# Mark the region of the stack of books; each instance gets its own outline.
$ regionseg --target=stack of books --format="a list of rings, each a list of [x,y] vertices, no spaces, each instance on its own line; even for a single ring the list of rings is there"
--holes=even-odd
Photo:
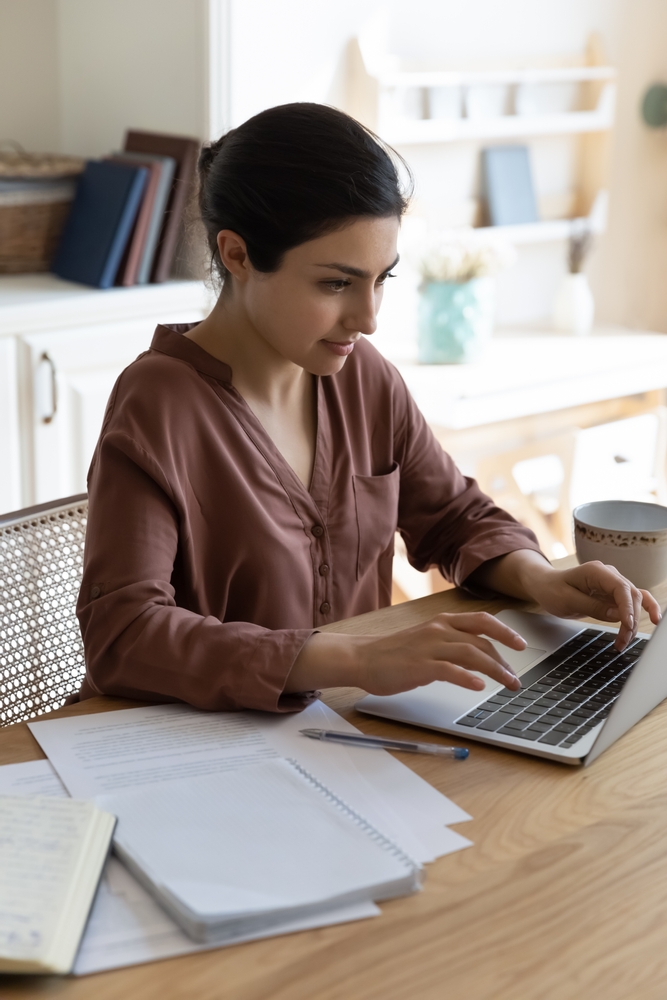
[[[88,161],[78,183],[74,200],[52,263],[51,272],[62,278],[101,288],[163,282],[169,278],[182,227],[184,214],[193,183],[200,145],[196,139],[132,130],[127,132],[123,150],[104,159]]]

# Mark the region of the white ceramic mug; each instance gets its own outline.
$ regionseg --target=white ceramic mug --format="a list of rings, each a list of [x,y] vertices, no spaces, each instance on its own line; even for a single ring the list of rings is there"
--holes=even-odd
[[[612,565],[637,586],[644,589],[650,589],[667,578],[667,507],[655,504],[631,501],[611,500],[588,503],[578,506],[574,511],[574,537],[577,556],[580,563],[596,560]]]

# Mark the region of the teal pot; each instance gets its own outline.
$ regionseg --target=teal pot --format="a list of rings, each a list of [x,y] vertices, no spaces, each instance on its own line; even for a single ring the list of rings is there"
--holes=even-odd
[[[428,282],[422,285],[419,310],[419,330],[418,353],[420,364],[453,364],[468,363],[479,358],[492,333],[495,300],[493,280],[487,277],[473,279],[466,282]]]

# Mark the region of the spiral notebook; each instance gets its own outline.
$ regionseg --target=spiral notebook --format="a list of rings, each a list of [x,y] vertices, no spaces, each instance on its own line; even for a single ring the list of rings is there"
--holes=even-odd
[[[360,902],[377,901],[418,891],[421,884],[421,866],[296,762],[278,758],[236,770],[162,782],[139,788],[99,795],[96,804],[119,817],[113,847],[131,871],[189,936],[199,942],[224,942],[228,936],[259,931],[281,923]]]

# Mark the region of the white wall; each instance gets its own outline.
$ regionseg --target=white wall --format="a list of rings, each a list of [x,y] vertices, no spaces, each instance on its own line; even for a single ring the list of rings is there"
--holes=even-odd
[[[96,156],[121,146],[125,128],[135,127],[204,137],[207,122],[206,4],[200,0],[57,0],[58,19],[59,81],[61,105],[60,145],[63,150],[87,156]]]
[[[618,123],[614,141],[610,226],[589,268],[601,320],[667,331],[667,283],[662,276],[667,260],[667,133],[652,133],[639,122],[638,107],[644,88],[655,79],[667,80],[667,2],[663,0],[472,0],[387,0],[390,48],[404,57],[461,66],[570,57],[582,51],[589,33],[598,31],[620,72]],[[94,156],[118,147],[128,126],[206,136],[209,125],[207,31],[209,0],[0,0],[0,138],[14,138],[31,149],[54,149]],[[346,45],[380,4],[373,0],[265,0],[211,0],[222,8],[228,5],[232,42],[229,108],[216,118],[236,125],[261,108],[286,101],[309,99],[345,105]],[[522,250],[520,266],[505,276],[500,285],[500,318],[506,322],[546,321],[565,260],[563,244]],[[404,147],[416,175],[418,199],[434,217],[475,177],[464,151],[445,160],[437,147]],[[411,304],[395,305],[397,337],[400,325],[409,322]],[[557,150],[545,148],[544,162],[551,162]]]
[[[231,0],[231,124],[235,125],[265,107],[293,100],[327,101],[347,109],[344,81],[347,43],[380,8],[386,12],[388,49],[403,59],[453,67],[513,65],[580,57],[592,32],[600,33],[612,59],[617,57],[620,18],[625,0],[480,0],[462,4],[454,0],[403,0],[339,2],[334,10],[326,0],[282,0],[274,5],[263,0]],[[455,146],[408,146],[399,148],[415,174],[415,208],[420,214],[443,225],[450,221],[451,207],[478,194],[479,144],[463,144]],[[565,269],[566,245],[558,243],[521,249],[517,266],[498,281],[498,321],[504,325],[548,324],[555,294]],[[568,187],[567,170],[576,157],[575,140],[542,140],[534,144],[533,163],[537,185],[546,194],[559,194],[558,184]],[[401,335],[397,322],[391,322],[386,306],[384,322],[392,327],[393,349]],[[414,288],[410,304],[399,310],[404,323],[414,305]]]
[[[656,81],[667,82],[667,3],[663,0],[625,0],[620,24],[617,57],[620,77],[618,110],[613,155],[610,226],[590,273],[601,319],[631,327],[667,331],[667,131],[648,129],[640,119],[640,104],[646,88]]]
[[[56,12],[54,0],[0,0],[0,140],[13,139],[31,151],[52,151],[58,149],[59,133],[59,104],[56,83],[57,67]]]

